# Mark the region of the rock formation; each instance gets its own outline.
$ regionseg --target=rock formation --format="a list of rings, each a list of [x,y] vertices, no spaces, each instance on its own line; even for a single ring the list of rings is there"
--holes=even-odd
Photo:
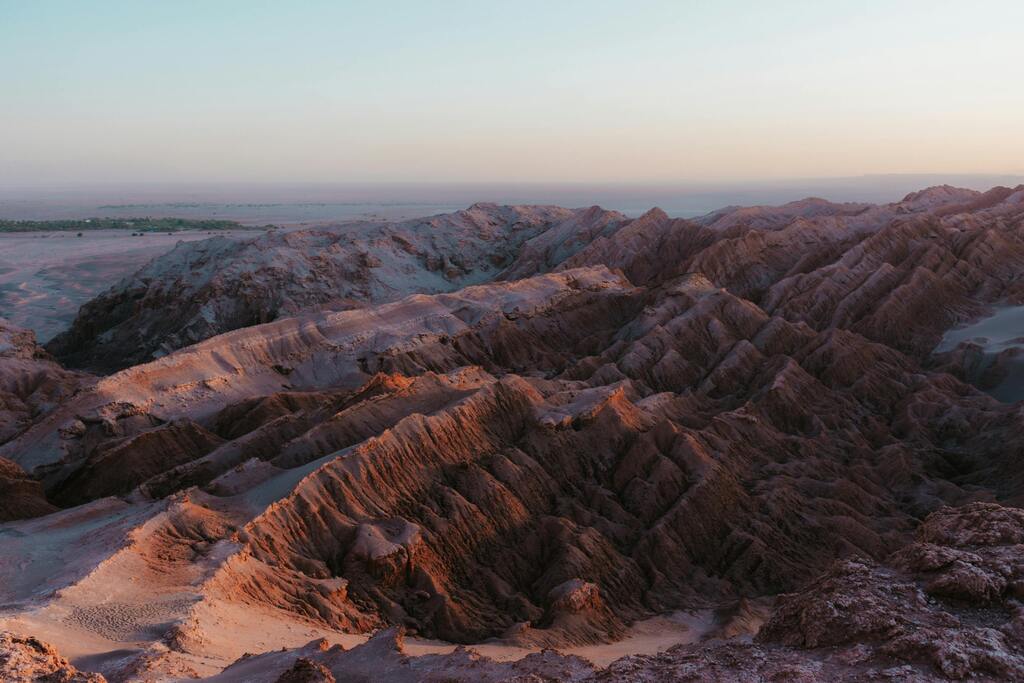
[[[959,508],[943,508],[929,516],[920,526],[916,540],[881,564],[860,557],[841,561],[798,593],[780,597],[771,615],[753,643],[719,641],[697,646],[682,646],[653,657],[628,657],[596,675],[598,681],[723,680],[881,680],[931,681],[936,680],[1016,680],[1024,676],[1024,618],[1016,588],[1023,571],[1024,510],[980,503]]]
[[[55,506],[49,503],[43,491],[41,483],[33,479],[17,464],[4,458],[0,458],[0,522],[18,519],[40,516],[58,510]]]
[[[33,422],[44,416],[57,405],[72,395],[82,386],[89,383],[89,376],[67,370],[56,363],[36,342],[35,336],[31,331],[15,327],[0,317],[0,445],[17,436]]]
[[[31,637],[25,638],[6,632],[0,632],[0,678],[8,683],[105,683],[105,678],[100,674],[82,672],[71,665],[50,645]]]
[[[383,631],[367,643],[348,651],[319,641],[298,649],[243,659],[223,671],[223,681],[249,676],[281,681],[359,680],[359,676],[386,676],[390,680],[509,680],[528,672],[532,680],[616,683],[728,680],[859,681],[1018,680],[1024,673],[1024,612],[1017,600],[1018,582],[1024,574],[1024,510],[980,503],[958,508],[944,508],[930,515],[919,528],[916,540],[882,563],[857,556],[837,562],[798,593],[781,596],[755,640],[713,637],[699,643],[678,646],[658,655],[626,656],[601,669],[576,658],[551,653],[506,664],[458,651],[448,656],[410,657],[405,651],[401,631]]]
[[[97,378],[65,370],[20,336],[0,362],[43,379],[9,383],[10,428],[0,443],[0,484],[37,505],[15,504],[24,519],[0,527],[0,573],[0,598],[20,619],[99,633],[122,658],[107,653],[98,668],[111,679],[223,671],[221,680],[356,680],[377,665],[398,680],[589,680],[800,678],[1011,678],[1021,674],[1018,610],[1022,475],[1024,414],[987,394],[967,343],[932,354],[949,329],[1019,301],[1024,255],[1024,188],[977,193],[943,186],[882,206],[807,200],[779,207],[728,209],[694,220],[673,219],[656,209],[633,221],[605,211],[479,205],[458,214],[402,224],[271,234],[221,254],[217,241],[183,246],[93,302],[53,351],[105,370],[164,352],[162,357]],[[600,666],[541,649],[584,650],[627,637],[638,622],[681,610],[719,615],[704,641]],[[513,663],[492,661],[468,649],[414,655],[436,640],[536,652]],[[355,647],[305,646],[315,634],[373,634],[378,637]],[[158,301],[184,316],[158,325]],[[764,601],[775,603],[758,632]]]
[[[318,308],[340,310],[398,299],[410,294],[445,292],[492,279],[519,255],[518,269],[529,275],[545,271],[579,247],[578,236],[594,234],[624,218],[620,214],[599,210],[571,210],[546,206],[512,207],[478,204],[460,212],[392,224],[371,222],[296,231],[271,231],[250,240],[215,239],[183,243],[84,306],[69,330],[52,339],[47,348],[67,365],[106,372],[140,363],[227,331]],[[552,232],[544,246],[531,243],[534,239]]]

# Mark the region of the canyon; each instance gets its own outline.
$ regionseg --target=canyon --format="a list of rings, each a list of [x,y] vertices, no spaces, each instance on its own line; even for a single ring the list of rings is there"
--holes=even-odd
[[[1024,677],[1024,451],[1018,308],[1024,304],[1024,186],[979,192],[939,185],[888,204],[837,203],[811,198],[779,206],[732,207],[687,220],[653,209],[635,219],[605,209],[477,204],[455,213],[395,222],[366,221],[182,242],[84,304],[72,324],[44,345],[11,322],[0,322],[0,668],[5,680],[133,680],[316,681],[1004,680]]]

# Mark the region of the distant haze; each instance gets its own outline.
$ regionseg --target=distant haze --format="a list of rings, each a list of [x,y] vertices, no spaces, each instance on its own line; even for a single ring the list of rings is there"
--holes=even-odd
[[[898,200],[910,192],[945,183],[984,191],[996,185],[1014,186],[1024,183],[1024,175],[887,175],[838,178],[702,183],[363,183],[359,184],[261,183],[160,183],[74,184],[49,187],[0,186],[0,218],[30,220],[95,217],[173,216],[187,218],[226,218],[252,225],[288,225],[330,223],[356,219],[401,219],[453,211],[481,201],[508,204],[554,204],[573,208],[597,204],[635,217],[656,206],[679,218],[700,215],[731,205],[775,205],[814,195],[836,201],[884,203]]]
[[[0,183],[26,185],[90,182],[673,182],[828,177],[884,173],[1024,173],[1024,88],[1019,87],[1024,3],[1009,0],[981,2],[770,2],[605,1],[523,2],[177,2],[157,3],[0,0]]]

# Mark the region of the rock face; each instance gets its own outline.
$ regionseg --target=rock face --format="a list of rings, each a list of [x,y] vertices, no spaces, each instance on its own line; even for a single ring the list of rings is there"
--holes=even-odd
[[[218,335],[99,379],[75,375],[44,359],[17,357],[81,381],[27,413],[0,449],[11,473],[65,511],[0,527],[0,573],[1,602],[26,610],[40,601],[103,631],[117,651],[149,634],[155,644],[136,659],[165,676],[236,652],[231,629],[259,630],[264,620],[348,633],[390,632],[349,651],[293,650],[243,659],[223,675],[290,676],[340,680],[374,661],[400,678],[603,680],[802,677],[1013,678],[1019,675],[1020,523],[1024,414],[968,384],[962,353],[935,358],[930,352],[951,327],[1016,297],[1024,261],[1024,190],[967,191],[935,187],[885,207],[807,200],[776,208],[728,209],[697,220],[675,220],[656,210],[632,221],[602,211],[487,207],[407,226],[409,266],[454,248],[425,241],[457,239],[467,259],[418,293],[399,299],[398,271],[376,250],[383,271],[364,281],[338,270],[320,292],[348,290],[360,307],[321,311],[323,301],[292,296],[311,252],[350,254],[371,244],[304,233],[269,235],[196,280],[189,296],[242,300],[237,265],[293,240],[286,272],[248,300],[263,302],[283,291],[300,313]],[[730,610],[781,594],[756,640],[692,644],[661,655],[625,659],[604,670],[548,652],[516,666],[485,661],[463,649],[428,661],[402,651],[401,636],[524,647],[589,647],[625,636],[636,620],[681,609]],[[178,301],[194,262],[178,253],[159,277],[141,276],[96,302],[105,311],[118,290]],[[133,340],[148,329],[165,343],[153,311],[144,305],[119,318],[104,340]],[[373,249],[393,249],[399,227],[378,225]],[[101,358],[107,341],[75,332],[89,357]],[[212,324],[168,348],[235,325],[218,313]],[[73,556],[68,539],[90,539],[101,549]],[[255,640],[261,651],[275,650],[283,629]]]
[[[326,666],[313,660],[301,657],[286,671],[277,679],[277,683],[336,683],[336,679]]]
[[[0,632],[0,679],[9,683],[105,683],[105,678],[98,674],[81,672],[71,665],[51,646],[34,638],[25,638],[6,632]]]
[[[141,362],[229,330],[268,321],[314,307],[345,308],[396,299],[408,294],[439,292],[496,279],[517,279],[556,269],[602,264],[623,270],[632,283],[646,285],[690,272],[701,272],[715,284],[758,304],[767,312],[820,327],[842,327],[920,357],[932,351],[946,329],[981,314],[989,303],[1023,298],[1011,275],[1024,264],[1024,249],[1017,234],[1024,216],[1024,188],[997,188],[985,193],[942,186],[921,191],[890,205],[836,204],[814,198],[782,206],[726,209],[695,220],[671,219],[658,209],[634,220],[594,207],[583,210],[479,204],[461,212],[395,224],[364,223],[317,230],[273,232],[249,241],[210,240],[180,245],[85,306],[70,330],[49,342],[48,349],[67,364],[106,372]]]
[[[17,437],[36,421],[41,419],[91,381],[88,376],[67,370],[59,365],[38,345],[32,332],[13,326],[0,317],[0,446],[8,441]],[[40,482],[30,477],[20,465],[0,456],[0,522],[39,516],[55,511],[56,507],[49,502]]]
[[[961,508],[943,508],[927,518],[918,530],[917,539],[881,564],[862,557],[840,561],[798,593],[781,596],[755,640],[717,640],[679,646],[654,656],[627,656],[600,670],[576,658],[547,653],[544,658],[525,659],[512,666],[458,652],[447,656],[411,658],[405,652],[400,631],[383,632],[367,643],[350,651],[315,643],[304,648],[240,661],[225,671],[224,679],[265,670],[268,677],[283,669],[280,680],[340,680],[373,665],[391,673],[393,666],[413,680],[506,680],[521,672],[530,672],[533,680],[582,681],[613,683],[728,680],[861,681],[1019,680],[1024,674],[1024,612],[1019,605],[1016,583],[1024,569],[1024,510],[977,502]],[[559,594],[593,596],[581,582],[573,582]]]
[[[15,327],[0,317],[0,445],[20,434],[33,422],[44,416],[57,405],[69,397],[79,388],[90,382],[88,376],[67,370],[56,363],[36,342],[35,335],[31,331]]]
[[[1024,568],[1021,540],[1024,532],[1024,510],[977,502],[961,508],[944,508],[926,518],[917,532],[917,539],[881,564],[860,557],[841,561],[799,593],[783,596],[753,643],[719,643],[680,647],[654,657],[627,657],[595,676],[600,681],[716,680],[896,680],[919,681],[946,680],[1019,680],[1024,674],[1024,616],[1015,587]]]
[[[293,231],[271,231],[258,238],[242,241],[220,238],[181,244],[84,306],[70,329],[49,342],[48,350],[68,365],[106,372],[142,362],[230,330],[266,322],[304,310],[325,307],[337,310],[394,300],[410,294],[444,292],[493,279],[518,256],[516,271],[528,276],[543,272],[581,246],[579,239],[623,220],[622,215],[597,209],[571,210],[546,206],[505,207],[480,203],[460,212],[398,223],[355,223],[333,228]],[[533,243],[544,235],[544,243]]]
[[[58,510],[55,506],[49,503],[43,491],[41,483],[33,479],[17,464],[4,458],[0,458],[0,522],[39,516]]]

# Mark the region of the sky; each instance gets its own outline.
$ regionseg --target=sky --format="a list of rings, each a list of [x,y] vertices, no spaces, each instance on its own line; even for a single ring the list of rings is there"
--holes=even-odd
[[[0,0],[0,183],[13,186],[89,182],[644,182],[769,180],[897,173],[1024,174],[1024,89],[1019,76],[1024,57],[1024,1],[760,1],[473,1],[308,2]]]

